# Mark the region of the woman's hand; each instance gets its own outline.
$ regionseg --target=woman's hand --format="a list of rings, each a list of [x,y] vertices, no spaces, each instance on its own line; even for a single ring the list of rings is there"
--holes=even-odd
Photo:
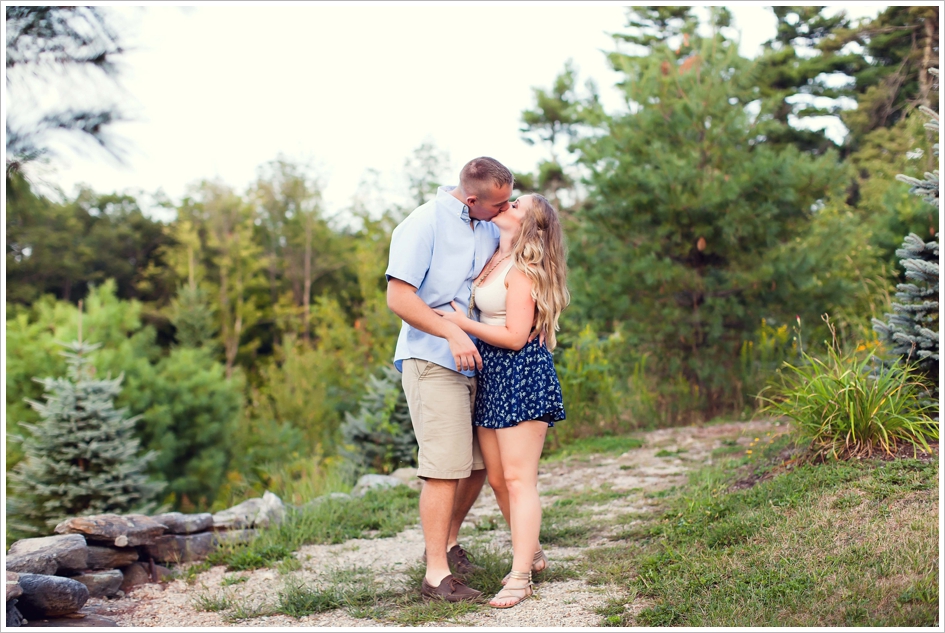
[[[434,309],[434,312],[445,319],[465,330],[464,325],[465,323],[471,320],[460,310],[455,301],[451,301],[450,304],[453,309],[453,312],[446,312],[438,309]]]

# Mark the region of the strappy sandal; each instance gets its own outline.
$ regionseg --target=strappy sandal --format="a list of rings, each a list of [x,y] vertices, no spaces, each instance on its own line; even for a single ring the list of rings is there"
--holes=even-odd
[[[533,594],[532,585],[531,572],[518,572],[513,570],[508,575],[509,581],[522,580],[526,581],[525,585],[521,587],[509,587],[507,586],[500,590],[492,600],[512,598],[516,600],[508,604],[500,605],[494,605],[491,600],[489,605],[494,608],[500,609],[509,608],[515,606],[525,599]]]
[[[549,560],[541,547],[534,555],[531,570],[534,573],[539,573],[546,570],[549,564]],[[501,584],[505,585],[509,579],[510,575],[508,574],[502,579]],[[537,567],[540,563],[541,567]]]

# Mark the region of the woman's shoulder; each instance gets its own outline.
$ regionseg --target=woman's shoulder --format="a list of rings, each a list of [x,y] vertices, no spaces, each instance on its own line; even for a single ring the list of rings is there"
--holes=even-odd
[[[531,286],[531,281],[525,273],[520,269],[518,265],[512,265],[505,276],[505,284],[507,288],[511,288],[515,285],[520,287]]]

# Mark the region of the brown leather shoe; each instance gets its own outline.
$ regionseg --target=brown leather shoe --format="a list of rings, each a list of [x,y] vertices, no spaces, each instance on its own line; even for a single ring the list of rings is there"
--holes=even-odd
[[[481,598],[482,593],[467,586],[458,579],[451,575],[446,575],[437,587],[434,587],[427,582],[426,578],[423,579],[421,587],[421,593],[424,597],[452,602],[475,601]]]
[[[449,563],[454,569],[458,576],[466,576],[474,572],[483,570],[483,568],[472,563],[466,552],[461,546],[457,544],[447,552],[447,559]]]

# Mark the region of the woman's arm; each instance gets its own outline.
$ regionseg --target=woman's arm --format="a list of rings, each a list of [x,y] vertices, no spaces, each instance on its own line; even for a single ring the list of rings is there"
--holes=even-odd
[[[494,346],[514,350],[520,350],[527,342],[533,326],[535,310],[535,302],[531,296],[532,285],[523,272],[513,266],[506,278],[508,289],[506,301],[506,322],[505,326],[487,325],[470,319],[464,314],[457,310],[457,306],[453,303],[454,312],[444,312],[440,310],[433,310],[439,315],[457,325],[466,332]]]

